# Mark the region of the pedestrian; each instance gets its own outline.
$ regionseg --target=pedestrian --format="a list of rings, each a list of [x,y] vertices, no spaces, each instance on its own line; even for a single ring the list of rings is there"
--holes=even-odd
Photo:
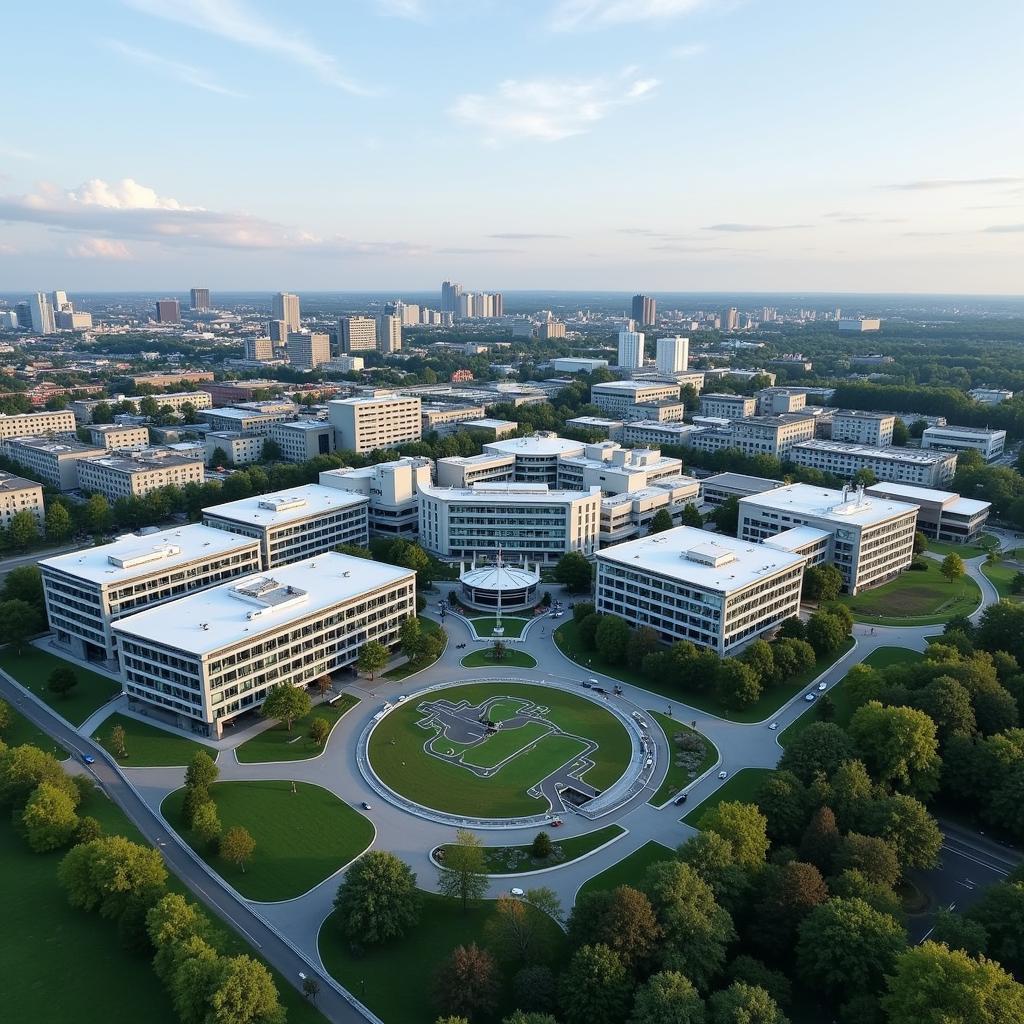
[[[673,715],[672,706],[670,705],[669,705],[667,710],[667,714],[670,719]]]

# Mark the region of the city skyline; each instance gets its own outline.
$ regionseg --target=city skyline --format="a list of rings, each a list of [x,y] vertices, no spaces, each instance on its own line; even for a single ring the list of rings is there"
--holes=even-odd
[[[876,0],[845,10],[823,10],[806,0],[780,4],[762,0],[533,0],[517,5],[453,0],[355,0],[337,10],[302,2],[287,11],[253,0],[110,0],[98,5],[11,9],[5,22],[10,39],[45,39],[45,49],[12,46],[0,74],[8,95],[17,96],[0,149],[0,276],[4,290],[163,290],[200,281],[214,290],[434,289],[446,277],[483,292],[535,289],[1019,293],[1024,273],[1024,168],[1017,52],[1024,12],[1008,0],[989,0],[967,11],[949,1],[931,5],[927,21]],[[267,145],[269,127],[286,127],[290,145]]]

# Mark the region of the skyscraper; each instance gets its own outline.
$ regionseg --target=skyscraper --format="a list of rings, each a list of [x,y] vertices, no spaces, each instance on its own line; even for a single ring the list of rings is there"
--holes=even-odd
[[[18,326],[25,329],[31,329],[32,325],[32,313],[30,303],[22,301],[15,305],[15,314],[18,322]]]
[[[298,295],[291,293],[279,292],[272,297],[272,320],[280,320],[285,322],[287,333],[298,331],[300,327],[300,303]]]
[[[210,291],[206,288],[190,288],[190,308],[194,311],[205,311],[210,309]]]
[[[737,308],[731,307],[723,312],[721,319],[721,329],[725,331],[733,331],[738,329],[739,325],[739,316]]]
[[[476,297],[472,292],[466,293],[460,291],[457,300],[457,307],[454,314],[463,319],[473,318],[475,315],[475,301]]]
[[[398,316],[391,314],[385,314],[377,317],[376,326],[377,347],[379,351],[386,354],[400,351],[402,343],[402,336],[401,332],[402,324]]]
[[[376,323],[375,318],[364,316],[348,316],[339,318],[338,336],[342,354],[350,354],[375,350],[377,346]]]
[[[317,333],[291,333],[288,338],[287,348],[290,363],[298,369],[311,370],[321,364],[330,360],[330,341],[328,333]]]
[[[160,323],[180,323],[180,303],[178,299],[164,299],[156,301],[156,320]]]
[[[501,318],[504,316],[503,301],[503,293],[494,293],[492,297],[493,303],[493,316],[496,318]]]
[[[618,366],[635,370],[643,367],[644,359],[644,347],[645,337],[644,333],[636,331],[620,331],[618,335]]]
[[[73,308],[72,303],[68,300],[67,293],[62,290],[55,290],[52,294],[51,300],[54,313],[61,312],[72,312]]]
[[[689,338],[675,336],[658,338],[656,342],[656,366],[659,373],[670,374],[682,373],[688,371],[688,350]]]
[[[269,336],[273,342],[283,345],[287,342],[288,330],[287,324],[282,320],[274,319],[269,322],[268,329]]]
[[[41,334],[53,334],[55,330],[55,321],[53,309],[50,300],[45,293],[40,292],[31,297],[30,302],[31,324],[32,330]]]
[[[632,299],[631,316],[637,323],[640,327],[656,323],[656,303],[653,298],[640,294],[636,294]]]
[[[458,313],[458,301],[459,297],[462,293],[462,287],[460,284],[447,280],[442,283],[441,290],[441,295],[440,308],[442,312],[450,312],[454,314]]]

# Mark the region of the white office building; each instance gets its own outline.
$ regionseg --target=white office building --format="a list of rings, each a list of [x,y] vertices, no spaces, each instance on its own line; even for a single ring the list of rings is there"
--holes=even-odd
[[[205,434],[203,459],[208,465],[220,465],[221,452],[227,466],[235,467],[258,463],[263,457],[264,444],[267,439],[261,434],[246,434],[230,431],[210,431]]]
[[[894,414],[856,410],[837,410],[832,413],[831,440],[864,445],[871,447],[882,448],[891,446],[895,421]]]
[[[45,522],[45,509],[42,485],[36,481],[21,477],[4,471],[0,471],[0,528],[8,529],[15,514],[26,511],[33,515],[39,527],[43,529]]]
[[[281,456],[285,461],[297,463],[304,462],[322,455],[330,454],[336,450],[336,438],[334,428],[329,424],[320,420],[303,419],[271,423],[266,437],[274,442],[281,448]]]
[[[204,468],[201,461],[177,455],[166,449],[148,449],[131,455],[104,453],[103,457],[79,459],[77,463],[78,485],[83,491],[101,493],[113,502],[121,498],[142,497],[159,488],[170,486],[182,488],[191,483],[200,484],[204,483]]]
[[[644,364],[644,354],[645,336],[643,332],[631,330],[623,330],[618,333],[618,367],[629,369],[641,369]]]
[[[673,336],[675,337],[664,337],[656,339],[656,368],[661,374],[672,375],[687,372],[689,355],[689,339],[685,337]]]
[[[0,451],[5,457],[29,470],[45,484],[64,492],[75,490],[79,487],[78,463],[107,455],[105,448],[82,444],[74,440],[54,441],[31,437],[5,439],[0,445]]]
[[[1006,431],[1001,429],[990,429],[975,427],[947,425],[947,426],[930,426],[924,430],[921,439],[921,449],[926,450],[933,450],[959,452],[971,449],[979,451],[987,461],[992,461],[1002,455],[1005,449]]]
[[[338,337],[342,354],[357,354],[361,352],[373,351],[377,350],[377,322],[373,317],[363,316],[347,316],[339,318],[338,326]]]
[[[661,446],[666,445],[693,446],[692,437],[703,428],[693,425],[675,421],[662,422],[655,420],[634,420],[625,424],[620,432],[619,439],[626,444],[637,444]]]
[[[430,486],[432,482],[432,464],[430,459],[422,457],[404,457],[397,460],[359,468],[341,468],[320,472],[319,485],[365,495],[369,502],[368,516],[369,530],[372,535],[411,538],[417,536],[419,524],[419,494],[422,487]]]
[[[127,451],[143,449],[149,446],[149,432],[148,427],[117,423],[94,425],[89,428],[90,441],[93,445],[104,448],[108,451]]]
[[[212,408],[212,398],[209,392],[199,390],[192,392],[162,393],[153,397],[161,411],[166,407],[173,413],[180,414],[186,405],[197,411]],[[70,407],[76,421],[82,424],[91,424],[93,411],[100,403],[109,406],[128,402],[135,413],[139,412],[140,397],[128,398],[121,393],[103,399],[73,400]]]
[[[47,335],[54,334],[56,330],[54,310],[49,297],[44,293],[39,292],[33,294],[29,301],[32,329],[36,333]]]
[[[293,332],[287,335],[287,350],[289,361],[294,368],[302,370],[312,370],[330,361],[331,357],[329,334],[320,332],[300,333]]]
[[[258,709],[273,685],[309,686],[319,677],[355,663],[361,648],[370,640],[392,646],[397,643],[402,623],[415,615],[415,573],[410,570],[330,552],[267,573],[250,575],[121,619],[113,625],[121,660],[121,675],[128,698],[197,733],[220,738],[225,725],[244,712]]]
[[[635,490],[603,497],[601,503],[601,518],[599,542],[602,549],[614,544],[646,535],[649,531],[651,521],[660,510],[665,509],[672,518],[675,525],[679,525],[682,514],[688,505],[699,506],[700,498],[700,482],[692,478],[681,476],[672,478],[666,478],[653,485]]]
[[[730,420],[753,417],[757,409],[757,402],[755,398],[737,394],[705,393],[699,397],[699,414],[703,417],[712,417]]]
[[[465,456],[447,457],[437,460],[437,485],[443,487],[470,487],[478,483],[505,481],[515,481],[516,460],[514,455],[484,452],[476,456]]]
[[[680,396],[680,385],[675,382],[623,380],[591,385],[591,402],[603,411],[614,417],[625,419],[633,407],[668,401],[678,403]],[[646,418],[639,416],[631,416],[630,418]]]
[[[422,436],[421,401],[416,397],[388,394],[362,396],[330,401],[328,405],[329,420],[337,431],[337,449],[358,452],[382,450],[401,444],[420,440]]]
[[[20,414],[0,414],[0,440],[20,437],[75,438],[76,422],[73,413],[69,410],[50,411],[42,410]]]
[[[381,353],[388,354],[400,351],[402,346],[402,320],[399,316],[388,314],[376,317],[376,341],[378,349]]]
[[[622,448],[617,442],[607,441],[587,445],[581,455],[564,456],[559,459],[556,485],[561,489],[574,490],[588,490],[592,487],[598,487],[607,495],[637,491],[663,480],[680,476],[683,464],[680,459],[663,456],[658,449]]]
[[[55,643],[77,658],[112,663],[116,661],[116,646],[111,626],[116,619],[261,569],[259,541],[196,524],[139,535],[127,533],[111,543],[46,558],[39,563],[49,622]]]
[[[284,336],[276,340],[283,341],[288,332],[298,331],[300,327],[300,300],[297,294],[282,292],[273,295],[271,321],[281,322],[284,326]]]
[[[726,504],[732,498],[741,498],[752,494],[756,494],[782,486],[784,481],[737,473],[725,472],[704,478],[701,482],[701,492],[702,502],[705,506],[716,507]]]
[[[871,470],[879,480],[904,483],[935,488],[951,482],[955,473],[957,458],[956,454],[942,451],[923,451],[900,448],[878,448],[828,440],[811,440],[793,445],[787,457],[795,464],[821,470],[839,477],[849,479],[862,469]]]
[[[773,630],[784,620],[798,614],[805,558],[800,555],[684,526],[601,550],[597,556],[596,608],[600,613],[617,615],[635,627],[652,627],[666,644],[682,639],[715,651],[722,656],[731,655],[757,637]]]
[[[601,358],[563,357],[556,357],[551,360],[551,368],[558,372],[567,373],[592,372],[598,369],[609,367],[608,360]]]
[[[552,432],[537,432],[527,437],[516,437],[483,444],[483,454],[504,457],[511,456],[514,460],[514,479],[519,482],[548,484],[553,487],[558,485],[560,460],[567,457],[582,456],[586,447],[584,443],[560,437]]]
[[[713,452],[725,449],[737,449],[747,456],[768,455],[784,459],[795,446],[814,437],[815,431],[815,422],[813,418],[800,416],[784,416],[772,417],[764,416],[730,421],[727,425],[714,427],[695,433],[690,441],[691,446],[702,451]]]
[[[774,415],[789,414],[801,412],[807,408],[807,394],[804,390],[779,387],[769,387],[756,392],[757,410],[758,415]]]
[[[958,493],[889,482],[881,482],[864,489],[868,495],[905,502],[918,506],[917,528],[930,539],[953,543],[970,543],[983,532],[991,510],[991,503],[974,499],[963,498]]]
[[[1006,389],[978,387],[968,391],[968,395],[977,402],[984,404],[999,404],[1011,400],[1014,396],[1014,392]]]

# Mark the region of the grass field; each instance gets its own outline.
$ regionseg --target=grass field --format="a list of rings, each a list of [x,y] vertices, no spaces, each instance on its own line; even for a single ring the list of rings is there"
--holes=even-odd
[[[506,649],[500,662],[493,659],[491,647],[485,649],[474,651],[462,658],[461,663],[466,668],[487,668],[518,667],[531,668],[536,667],[537,662],[533,657],[525,652],[513,649]]]
[[[385,717],[372,733],[369,749],[370,761],[383,782],[409,799],[442,811],[491,817],[505,817],[542,813],[547,807],[547,801],[529,797],[525,791],[570,759],[579,745],[566,737],[548,736],[487,779],[480,779],[464,768],[426,753],[423,748],[431,733],[416,724],[423,717],[415,701],[399,706]],[[584,778],[599,790],[609,787],[626,769],[630,753],[630,739],[623,725],[610,712],[590,700],[561,690],[517,683],[487,683],[453,687],[434,694],[456,703],[464,699],[474,706],[490,696],[520,697],[548,708],[545,716],[565,731],[594,740],[600,748],[594,755],[595,765]],[[501,732],[488,741],[514,734]]]
[[[197,752],[204,751],[215,758],[217,751],[175,733],[118,713],[110,716],[102,722],[94,737],[114,757],[114,751],[110,738],[114,726],[120,725],[125,730],[127,757],[116,757],[117,763],[126,767],[186,766]]]
[[[695,828],[699,828],[704,815],[719,804],[724,802],[737,801],[747,803],[755,803],[755,797],[763,781],[774,770],[767,768],[744,768],[732,775],[718,790],[680,819]]]
[[[530,845],[503,847],[485,847],[486,871],[491,874],[512,874],[532,872],[571,862],[625,834],[626,830],[614,824],[585,834],[560,840],[556,831],[548,833],[552,837],[553,848],[561,854],[544,860],[532,858]],[[441,848],[447,851],[453,848],[449,843]]]
[[[491,638],[498,621],[495,616],[472,617],[470,620],[478,636],[483,639]],[[532,619],[503,616],[501,622],[504,631],[503,636],[508,637],[520,637],[522,632]]]
[[[581,666],[619,680],[631,683],[672,700],[694,707],[729,721],[744,723],[752,723],[764,720],[837,660],[844,656],[853,647],[853,639],[849,639],[843,649],[833,656],[819,659],[811,669],[798,674],[781,684],[766,688],[759,700],[749,707],[739,711],[728,710],[713,694],[683,690],[683,684],[651,678],[624,665],[609,666],[595,651],[585,648],[579,639],[577,624],[571,619],[555,630],[555,640],[561,651]]]
[[[359,956],[353,956],[348,938],[342,934],[333,915],[327,918],[320,931],[318,942],[319,953],[328,972],[362,1001],[387,1024],[434,1024],[440,1014],[431,997],[434,977],[442,963],[456,946],[474,943],[485,947],[487,943],[486,923],[493,914],[493,901],[473,902],[465,913],[460,904],[430,893],[424,893],[421,917],[417,927],[403,939],[380,946],[367,946]],[[529,913],[538,915],[553,951],[544,961],[557,973],[565,957],[565,937],[558,925],[538,911],[528,909]],[[499,995],[497,1012],[479,1021],[497,1021],[514,1010],[509,989],[510,977],[505,977]]]
[[[10,646],[0,652],[0,667],[74,725],[80,725],[96,710],[120,692],[121,687],[118,682],[33,647],[26,645],[20,655]],[[67,697],[59,697],[48,689],[48,680],[54,669],[62,666],[70,667],[77,674],[78,684]]]
[[[10,723],[6,729],[0,731],[0,739],[9,747],[30,744],[52,753],[57,757],[62,760],[68,756],[68,752],[61,747],[48,735],[34,725],[25,717],[17,712],[12,705]]]
[[[926,558],[927,571],[906,571],[888,583],[855,596],[841,595],[838,601],[847,606],[857,621],[886,625],[924,625],[942,623],[959,614],[969,614],[976,609],[981,600],[980,589],[967,575],[952,583],[945,581],[940,572],[940,562]]]
[[[622,885],[636,886],[640,884],[648,868],[655,863],[675,859],[675,851],[657,842],[650,841],[614,865],[590,879],[580,888],[577,897],[593,892],[610,890]]]
[[[714,744],[699,732],[668,716],[652,710],[647,711],[658,723],[666,734],[673,749],[673,755],[668,772],[661,786],[648,802],[655,806],[660,806],[691,782],[715,764],[718,758],[718,751]],[[678,763],[679,757],[683,752],[674,739],[680,735],[687,737],[696,737],[704,746],[703,754],[698,761],[694,751],[692,768],[688,765]]]
[[[423,658],[415,661],[409,661],[385,673],[384,678],[394,680],[401,680],[433,664],[436,659],[428,658]],[[445,641],[447,646],[447,635],[440,624],[423,616],[418,616],[422,631],[426,633],[441,632],[445,634]],[[438,657],[445,651],[442,647]]]
[[[317,704],[308,715],[294,722],[292,732],[288,732],[286,723],[279,723],[249,739],[236,748],[236,758],[241,763],[257,763],[308,759],[321,753],[324,748],[316,745],[309,737],[309,729],[313,718],[326,718],[332,729],[344,714],[360,702],[358,697],[345,693],[332,702]]]
[[[285,781],[225,782],[214,784],[211,792],[225,832],[234,825],[245,826],[256,842],[255,854],[244,871],[203,846],[180,822],[185,789],[174,791],[164,801],[160,809],[169,822],[208,864],[249,900],[276,901],[298,897],[363,852],[373,839],[374,829],[370,821],[323,788],[303,782],[293,784]]]
[[[942,542],[929,539],[927,550],[942,555],[953,553],[959,554],[965,559],[976,557],[987,553],[990,549],[999,547],[999,539],[990,534],[983,534],[974,544],[960,544],[948,542]]]
[[[989,565],[984,563],[980,571],[992,582],[998,593],[1000,598],[1016,602],[1024,601],[1024,595],[1012,593],[1011,586],[1014,578],[1019,570],[1014,567],[999,563]]]
[[[111,1021],[145,1020],[149,1024],[176,1024],[179,1018],[152,968],[149,956],[126,950],[118,937],[116,925],[70,907],[55,875],[63,851],[42,855],[29,852],[6,815],[0,818],[0,904],[3,908],[5,941],[0,946],[4,962],[4,1018],[13,1021],[31,1021],[35,1024],[107,1024]],[[79,810],[100,820],[107,834],[120,834],[139,842],[140,835],[115,806],[98,791],[86,797]],[[290,1024],[323,1024],[325,1018],[277,974],[275,978]],[[221,950],[231,955],[257,953],[225,927]],[[173,876],[168,886],[194,900]]]
[[[550,731],[546,725],[538,722],[529,722],[521,726],[501,730],[487,739],[482,745],[469,747],[463,755],[462,762],[482,768],[493,768],[548,735]],[[581,744],[570,741],[576,749],[583,749]]]

